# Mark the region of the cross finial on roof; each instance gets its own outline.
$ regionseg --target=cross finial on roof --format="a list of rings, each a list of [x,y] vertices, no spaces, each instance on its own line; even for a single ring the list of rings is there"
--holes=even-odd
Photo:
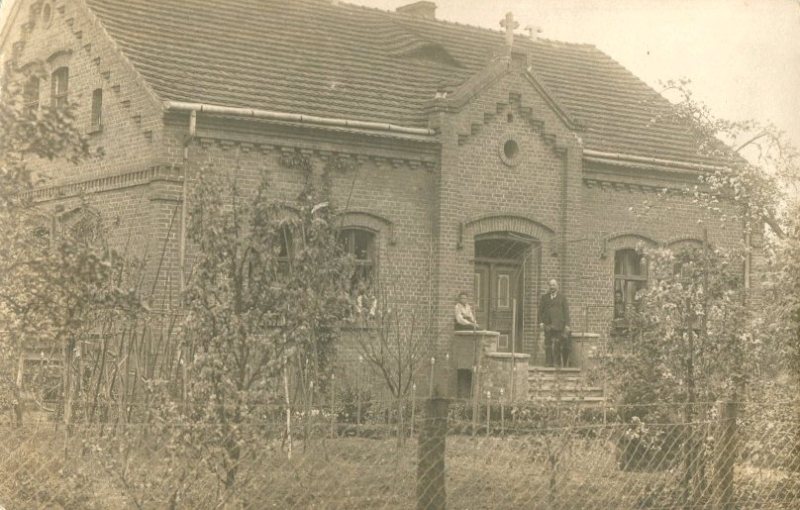
[[[501,27],[505,28],[506,34],[506,45],[510,50],[513,45],[514,30],[519,27],[519,23],[514,20],[512,12],[508,12],[505,17],[500,23]]]
[[[528,37],[532,40],[536,39],[538,34],[542,32],[542,28],[538,26],[528,25],[523,29],[528,33]]]

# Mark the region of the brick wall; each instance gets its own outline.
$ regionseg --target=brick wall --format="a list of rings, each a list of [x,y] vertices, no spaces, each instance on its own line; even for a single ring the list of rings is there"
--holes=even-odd
[[[431,304],[432,238],[432,216],[436,155],[432,147],[414,142],[390,141],[322,132],[310,137],[308,131],[298,133],[291,129],[256,122],[231,124],[227,120],[200,115],[197,120],[197,136],[191,141],[185,166],[189,175],[189,188],[193,187],[199,172],[226,172],[235,177],[243,193],[254,193],[263,173],[269,183],[271,199],[292,203],[304,184],[301,170],[283,167],[279,162],[282,153],[302,152],[313,164],[317,184],[328,161],[339,160],[348,162],[345,170],[331,170],[333,206],[340,212],[341,228],[363,228],[375,232],[378,295],[383,301],[378,308],[389,308],[424,317]],[[377,381],[368,368],[359,366],[355,335],[361,332],[348,331],[340,343],[337,362],[340,384],[360,373]],[[183,142],[188,132],[188,115],[175,115],[168,118],[166,133],[166,149],[174,165],[183,166]],[[193,248],[189,245],[187,265],[191,264]]]
[[[85,211],[99,215],[102,221],[102,233],[111,248],[133,260],[142,261],[144,265],[144,273],[136,275],[137,279],[127,283],[133,287],[139,286],[142,293],[155,309],[166,308],[168,296],[172,297],[171,307],[176,305],[179,291],[178,264],[178,251],[180,227],[180,177],[173,169],[156,167],[136,172],[132,172],[117,176],[86,180],[78,185],[43,187],[30,194],[46,217],[57,220]]]
[[[652,187],[643,187],[637,184],[588,182],[582,189],[582,227],[572,246],[573,252],[581,254],[576,270],[570,275],[573,324],[575,330],[606,334],[613,315],[613,284],[615,251],[627,248],[666,246],[677,249],[687,245],[701,246],[704,235],[704,229],[708,229],[709,242],[712,247],[734,248],[742,241],[741,226],[723,221],[718,214],[714,214],[694,203],[693,199],[681,192],[686,184],[666,183],[658,176],[651,176],[649,182]],[[665,194],[659,184],[673,188]]]

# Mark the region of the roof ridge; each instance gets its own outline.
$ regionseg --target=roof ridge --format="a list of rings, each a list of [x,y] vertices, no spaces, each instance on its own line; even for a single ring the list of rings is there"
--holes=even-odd
[[[335,4],[331,4],[331,0],[292,0],[295,1],[305,1],[309,3],[321,3],[375,12],[389,16],[402,18],[404,20],[426,24],[437,24],[469,29],[501,35],[505,34],[504,30],[497,29],[439,18],[429,19],[416,17],[407,13],[403,13],[392,10],[346,2],[339,2]],[[533,43],[537,42],[557,44],[567,46],[589,47],[596,48],[596,46],[590,43],[582,43],[537,37],[534,41],[522,34],[515,34],[515,39],[521,38]]]
[[[323,0],[79,0],[88,4],[121,52],[161,99],[299,113],[321,117],[346,117],[364,121],[423,127],[429,123],[428,106],[438,93],[455,94],[461,85],[486,69],[505,47],[503,31],[440,19],[423,19],[380,8]],[[587,149],[620,152],[637,150],[689,161],[698,159],[690,133],[671,123],[659,123],[640,129],[654,116],[673,107],[660,93],[595,45],[542,38],[532,39],[518,33],[513,45],[529,56],[534,71],[526,76],[540,94],[582,130],[580,136]],[[463,67],[445,65],[413,52],[429,43],[441,48]]]

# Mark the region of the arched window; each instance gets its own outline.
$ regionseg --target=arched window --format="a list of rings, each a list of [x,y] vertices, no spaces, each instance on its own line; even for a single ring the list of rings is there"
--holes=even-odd
[[[614,275],[614,314],[615,318],[619,318],[624,317],[626,311],[635,305],[637,292],[645,288],[647,283],[647,271],[646,262],[642,256],[634,249],[622,249],[615,252]]]
[[[32,75],[26,82],[23,89],[24,102],[26,110],[34,112],[38,110],[39,104],[40,79]]]
[[[369,230],[357,228],[348,228],[341,231],[339,237],[346,253],[353,256],[356,266],[352,280],[353,285],[356,286],[361,283],[368,285],[372,283],[375,275],[376,260],[375,237],[375,233]]]
[[[62,107],[67,105],[68,92],[69,70],[67,67],[61,67],[52,72],[51,83],[51,106],[56,107]]]

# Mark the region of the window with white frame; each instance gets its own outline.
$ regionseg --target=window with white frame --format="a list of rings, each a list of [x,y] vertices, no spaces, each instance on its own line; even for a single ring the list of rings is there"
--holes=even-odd
[[[358,228],[348,228],[341,230],[339,236],[340,240],[346,253],[352,256],[354,260],[355,266],[352,282],[356,288],[359,284],[370,285],[374,280],[376,262],[375,233],[369,230]]]
[[[637,303],[637,293],[645,288],[647,284],[647,269],[646,262],[642,255],[635,249],[622,249],[615,252],[614,267],[614,318],[621,318],[625,316],[626,312],[634,308]]]

